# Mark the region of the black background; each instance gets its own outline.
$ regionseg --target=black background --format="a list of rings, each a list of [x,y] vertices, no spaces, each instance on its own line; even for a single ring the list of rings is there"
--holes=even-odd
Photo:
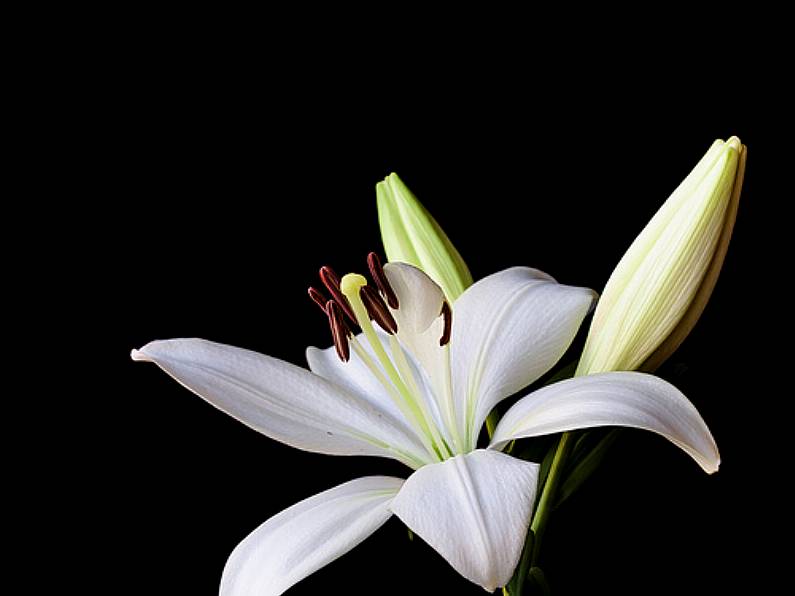
[[[253,349],[303,365],[306,345],[329,345],[327,323],[304,293],[324,263],[342,272],[364,269],[367,251],[381,250],[373,185],[395,170],[442,224],[477,278],[514,264],[539,267],[564,282],[601,289],[625,248],[714,139],[737,134],[749,148],[748,170],[737,225],[721,279],[697,329],[660,373],[681,388],[699,408],[720,446],[723,464],[717,475],[707,476],[688,457],[656,435],[626,431],[595,478],[553,516],[541,563],[556,593],[709,593],[771,581],[774,567],[763,544],[778,491],[768,408],[784,397],[751,384],[765,359],[775,359],[760,333],[775,306],[757,298],[758,286],[771,287],[779,240],[767,231],[783,197],[773,183],[776,127],[751,96],[712,85],[695,89],[675,80],[638,82],[627,75],[608,76],[596,63],[554,73],[513,66],[504,71],[482,64],[476,73],[440,60],[421,78],[399,62],[342,74],[339,62],[320,53],[294,63],[268,52],[261,60],[244,52],[171,47],[155,52],[123,54],[90,82],[96,91],[69,128],[82,131],[80,163],[67,175],[100,202],[70,206],[85,225],[70,230],[80,265],[74,283],[84,335],[89,333],[94,367],[82,376],[89,386],[84,428],[71,442],[79,448],[88,520],[97,528],[96,553],[121,592],[214,595],[228,552],[260,523],[299,500],[360,475],[409,473],[390,460],[322,456],[290,449],[236,423],[185,390],[153,366],[130,362],[129,351],[153,339],[196,336]],[[461,578],[421,540],[408,541],[403,525],[394,518],[364,544],[293,588],[289,594],[375,593],[387,588],[418,594],[479,594],[481,589]]]

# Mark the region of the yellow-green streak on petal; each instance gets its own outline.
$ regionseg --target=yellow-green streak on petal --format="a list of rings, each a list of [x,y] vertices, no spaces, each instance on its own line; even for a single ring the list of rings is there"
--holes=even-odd
[[[376,185],[378,212],[383,244],[389,261],[394,262],[404,262],[418,267],[431,277],[442,289],[448,299],[452,302],[474,281],[464,261],[440,226],[394,172]]]

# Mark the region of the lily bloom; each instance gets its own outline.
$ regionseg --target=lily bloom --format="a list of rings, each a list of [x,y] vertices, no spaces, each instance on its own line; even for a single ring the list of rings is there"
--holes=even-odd
[[[414,470],[407,479],[379,476],[356,479],[309,498],[268,519],[234,549],[224,569],[220,596],[276,596],[316,570],[355,547],[394,514],[437,551],[463,576],[491,592],[509,581],[519,559],[534,505],[539,465],[504,454],[500,448],[514,439],[602,425],[623,425],[658,432],[691,455],[706,472],[715,472],[720,461],[714,440],[696,409],[675,387],[649,374],[618,372],[579,377],[544,387],[520,399],[503,417],[488,448],[476,448],[485,417],[499,401],[521,390],[549,370],[567,349],[596,297],[590,289],[562,285],[538,270],[516,267],[488,276],[466,289],[451,308],[441,288],[419,269],[399,262],[383,266],[373,253],[368,260],[375,287],[361,275],[349,274],[341,279],[325,266],[320,273],[329,296],[311,287],[310,294],[329,318],[335,345],[325,350],[308,348],[309,370],[248,350],[197,339],[155,341],[132,353],[133,359],[154,362],[176,380],[218,408],[265,435],[303,450],[336,455],[367,455],[394,458]]]

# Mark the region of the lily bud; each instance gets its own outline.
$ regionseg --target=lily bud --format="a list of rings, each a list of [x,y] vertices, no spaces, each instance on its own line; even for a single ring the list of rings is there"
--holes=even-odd
[[[734,224],[744,172],[746,150],[736,136],[725,142],[717,140],[646,226],[624,255],[609,279],[596,310],[578,369],[578,375],[619,370],[654,370],[675,350],[693,328],[709,298],[720,271]]]
[[[396,174],[392,173],[376,185],[378,212],[382,238],[388,260],[403,262],[416,266],[429,276],[441,287],[449,301],[454,301],[473,281],[468,268],[459,253],[438,224]]]

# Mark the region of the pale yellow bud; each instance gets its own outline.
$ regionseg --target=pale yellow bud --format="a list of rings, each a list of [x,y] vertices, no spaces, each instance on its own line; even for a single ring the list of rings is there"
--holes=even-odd
[[[659,210],[626,252],[609,279],[596,310],[577,373],[586,374],[617,370],[654,369],[675,349],[692,328],[706,303],[719,273],[734,221],[744,167],[745,149],[738,138],[732,137],[726,142],[717,140],[705,155]]]

